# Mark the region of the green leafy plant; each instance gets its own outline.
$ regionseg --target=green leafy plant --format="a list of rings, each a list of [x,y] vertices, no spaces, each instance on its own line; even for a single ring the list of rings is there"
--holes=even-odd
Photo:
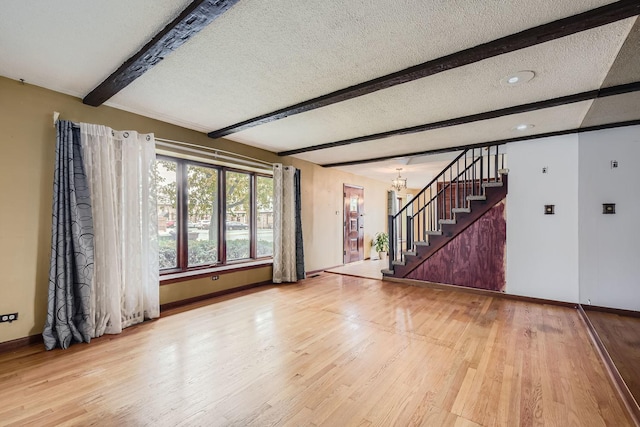
[[[381,232],[377,232],[371,242],[371,243],[374,248],[376,252],[388,252],[389,246],[389,238],[387,233]]]

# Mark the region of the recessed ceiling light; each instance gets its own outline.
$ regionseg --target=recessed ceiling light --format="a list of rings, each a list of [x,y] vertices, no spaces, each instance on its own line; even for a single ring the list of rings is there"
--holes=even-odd
[[[518,125],[514,128],[513,129],[518,131],[522,131],[533,128],[535,126],[532,124],[521,124],[519,125]]]
[[[526,70],[528,71],[520,71],[509,75],[500,80],[501,84],[504,86],[510,87],[520,85],[526,83],[530,81],[535,77],[535,72]]]

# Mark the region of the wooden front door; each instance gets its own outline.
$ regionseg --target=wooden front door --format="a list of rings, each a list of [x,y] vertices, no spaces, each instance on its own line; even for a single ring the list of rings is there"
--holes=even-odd
[[[363,219],[364,205],[364,189],[361,187],[344,184],[343,188],[344,200],[344,253],[344,264],[364,259],[364,223]]]

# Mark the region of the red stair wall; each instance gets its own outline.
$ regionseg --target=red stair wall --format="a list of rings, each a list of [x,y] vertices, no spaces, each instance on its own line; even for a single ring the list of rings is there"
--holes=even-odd
[[[506,283],[506,201],[502,200],[480,218],[410,273],[406,278],[431,282],[491,290],[504,292]]]

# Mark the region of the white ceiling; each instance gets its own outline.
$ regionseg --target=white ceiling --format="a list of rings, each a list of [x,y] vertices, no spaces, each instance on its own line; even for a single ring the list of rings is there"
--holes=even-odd
[[[512,115],[455,126],[431,130],[424,132],[393,137],[299,154],[297,157],[322,164],[327,164],[341,162],[349,160],[361,160],[374,157],[397,155],[472,144],[480,142],[488,142],[538,133],[544,133],[557,131],[565,129],[574,129],[580,127],[581,119],[588,111],[592,101],[582,102],[526,113]],[[522,131],[514,129],[520,124],[534,124],[533,128]],[[397,147],[405,147],[404,151],[399,151]]]
[[[342,1],[240,0],[235,6],[137,80],[110,99],[108,105],[205,132],[211,131],[535,26],[611,3],[607,0],[470,1],[466,0]],[[452,118],[601,88],[633,25],[636,17],[483,61],[229,135],[228,139],[278,152]],[[177,15],[191,0],[59,0],[55,2],[4,0],[0,3],[0,74],[83,98]],[[528,133],[541,133],[580,127],[591,106],[591,101],[556,108],[353,145],[303,153],[296,157],[322,164],[401,154],[520,136],[512,127],[524,122],[536,125]],[[395,167],[404,167],[413,187],[421,186],[432,169],[447,159],[431,158],[431,162],[414,158],[409,166],[393,161],[341,168],[356,173],[390,181],[396,174]],[[529,84],[506,88],[498,82],[509,73],[531,69],[537,75]],[[639,96],[627,96],[623,101],[626,117],[640,111]],[[590,110],[592,115],[602,111],[603,116],[588,119],[593,123],[616,119],[607,104]],[[632,70],[638,48],[630,47],[620,59]],[[638,73],[616,73],[615,85],[635,81]]]
[[[14,79],[23,79],[27,82],[78,97],[84,97],[179,14],[192,0],[111,0],[107,1],[91,0],[31,1],[13,0],[1,0],[0,5],[0,75]]]

